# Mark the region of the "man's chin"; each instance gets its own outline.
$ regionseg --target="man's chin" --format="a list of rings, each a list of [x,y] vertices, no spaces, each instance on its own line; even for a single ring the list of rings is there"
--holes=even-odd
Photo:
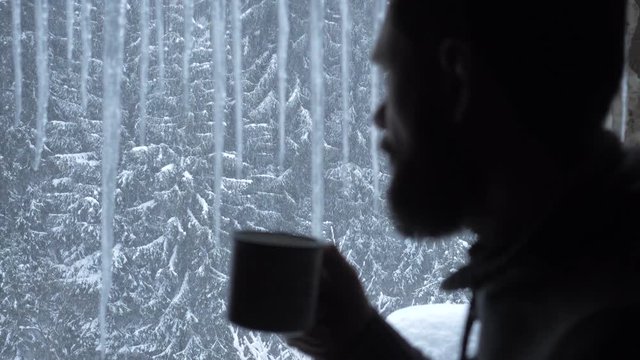
[[[433,238],[441,237],[455,233],[463,227],[463,217],[461,209],[461,200],[459,190],[446,182],[439,181],[433,177],[420,176],[414,172],[396,172],[388,192],[389,204],[394,223],[398,231],[405,236],[416,238],[428,237]]]

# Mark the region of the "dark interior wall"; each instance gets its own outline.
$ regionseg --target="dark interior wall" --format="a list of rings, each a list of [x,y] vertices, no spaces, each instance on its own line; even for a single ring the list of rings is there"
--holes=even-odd
[[[629,55],[630,66],[636,74],[640,74],[640,27],[636,26],[635,31],[632,37],[630,50]],[[635,2],[640,9],[640,0],[635,0]],[[636,21],[637,24],[637,18]]]

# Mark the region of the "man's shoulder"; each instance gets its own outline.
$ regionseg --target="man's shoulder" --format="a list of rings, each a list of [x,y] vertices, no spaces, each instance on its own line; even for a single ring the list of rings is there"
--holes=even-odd
[[[637,343],[640,333],[640,301],[629,304],[607,307],[594,312],[580,319],[559,338],[549,359],[554,360],[584,360],[637,358]]]
[[[627,192],[638,194],[640,194],[640,146],[635,146],[633,147],[626,147],[623,151],[622,159],[614,177],[617,181],[613,182],[615,186],[619,186]]]

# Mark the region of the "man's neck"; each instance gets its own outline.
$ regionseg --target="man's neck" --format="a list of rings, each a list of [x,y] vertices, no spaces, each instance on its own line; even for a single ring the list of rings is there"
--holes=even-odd
[[[611,166],[611,157],[618,157],[619,145],[608,136],[603,136],[602,140],[593,143],[581,158],[568,164],[560,161],[548,151],[541,151],[535,148],[522,153],[521,161],[502,171],[495,171],[488,174],[487,189],[483,209],[478,216],[468,221],[468,226],[478,234],[480,241],[484,241],[484,246],[495,247],[509,246],[518,240],[529,237],[559,212],[559,208],[567,206],[566,201],[567,194],[579,187],[584,188],[597,185],[589,183],[599,181],[596,177],[607,176],[607,173],[598,175],[598,171],[602,172]]]
[[[531,151],[522,155],[522,160],[504,171],[498,171],[488,175],[488,187],[486,194],[484,212],[477,218],[470,222],[470,227],[475,231],[486,246],[495,247],[507,246],[518,240],[529,237],[548,221],[559,208],[568,205],[563,203],[568,193],[591,177],[589,173],[602,160],[598,158],[601,152],[585,153],[583,157],[572,166],[568,166],[558,161],[548,153],[544,156],[545,152],[537,151]]]

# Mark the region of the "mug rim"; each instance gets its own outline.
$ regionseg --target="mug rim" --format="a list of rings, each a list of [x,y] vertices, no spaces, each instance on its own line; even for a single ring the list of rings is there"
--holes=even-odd
[[[249,230],[240,230],[234,232],[233,238],[235,242],[239,242],[258,245],[284,247],[305,248],[312,249],[321,248],[325,246],[324,242],[312,237],[293,233],[281,232],[280,231],[276,232]]]

